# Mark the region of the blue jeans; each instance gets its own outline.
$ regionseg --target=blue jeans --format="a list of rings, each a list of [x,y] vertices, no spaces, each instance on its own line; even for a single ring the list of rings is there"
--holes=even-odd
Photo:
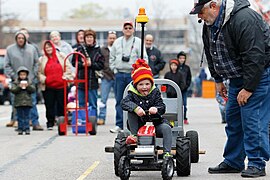
[[[187,90],[183,91],[181,91],[182,95],[183,102],[184,112],[184,119],[187,119]]]
[[[265,167],[265,161],[269,161],[269,143],[268,126],[270,118],[270,100],[270,68],[267,68],[264,72],[259,83],[257,88],[249,99],[246,105],[240,107],[237,102],[237,96],[239,92],[242,88],[242,84],[241,80],[231,80],[230,82],[228,100],[226,108],[226,118],[227,124],[225,128],[227,136],[227,142],[225,146],[223,157],[225,158],[224,162],[229,165],[240,170],[244,169],[244,162],[246,155],[248,158],[248,166],[252,166],[261,169]]]
[[[106,120],[106,115],[107,103],[106,105],[109,95],[109,94],[111,90],[111,88],[114,88],[114,85],[115,81],[113,80],[108,80],[105,78],[103,78],[101,84],[101,101],[104,105],[104,107],[100,107],[99,110],[99,114],[98,118],[101,119]]]
[[[116,111],[116,126],[117,126],[123,129],[123,111],[121,105],[121,101],[123,98],[123,94],[126,87],[132,80],[131,77],[131,73],[120,73],[120,72],[115,74],[115,95],[116,103],[115,107]]]
[[[32,107],[30,113],[30,118],[32,121],[33,126],[39,125],[39,117],[36,104],[37,104],[37,97],[36,99],[37,95],[35,91],[34,93],[31,94],[32,102]]]
[[[97,108],[97,102],[98,96],[97,89],[89,89],[88,92],[88,101],[89,105],[87,106],[91,106],[93,110],[95,110],[96,112]],[[83,89],[78,88],[78,93],[79,103],[79,107],[84,107],[86,106],[85,99],[85,90]]]
[[[30,121],[30,115],[31,107],[18,107],[16,108],[17,114],[18,126],[18,130],[24,130],[22,131],[29,130],[30,130],[29,119]]]

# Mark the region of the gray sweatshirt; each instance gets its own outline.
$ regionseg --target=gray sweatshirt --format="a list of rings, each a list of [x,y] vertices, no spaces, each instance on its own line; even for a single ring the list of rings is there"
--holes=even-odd
[[[134,64],[137,59],[140,58],[141,54],[141,39],[137,37],[132,36],[128,39],[126,40],[123,35],[114,41],[116,42],[114,42],[110,52],[110,68],[114,73],[121,72],[130,73],[132,69],[132,64]],[[122,61],[122,56],[130,56],[130,58],[129,62],[126,62]],[[144,46],[144,61],[145,59],[148,64],[148,60],[145,48]],[[135,37],[135,42],[134,40]],[[133,45],[133,49],[132,47]]]
[[[19,47],[16,43],[7,47],[7,50],[5,58],[5,65],[4,67],[5,75],[13,80],[17,79],[17,71],[20,66],[25,66],[29,71],[29,78],[32,82],[33,84],[37,84],[38,82],[37,76],[38,70],[38,55],[34,47],[34,46],[31,45],[27,43],[23,46],[25,47]]]

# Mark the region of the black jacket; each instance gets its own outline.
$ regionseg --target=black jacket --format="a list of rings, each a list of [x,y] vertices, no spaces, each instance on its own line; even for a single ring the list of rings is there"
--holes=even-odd
[[[224,41],[227,49],[229,53],[230,58],[240,64],[242,68],[239,72],[241,72],[243,80],[243,88],[248,91],[253,92],[256,88],[260,80],[262,73],[267,65],[269,64],[270,58],[270,33],[269,26],[263,21],[261,16],[256,12],[248,7],[251,4],[246,0],[227,0],[226,8],[225,21],[221,30],[224,36]],[[203,30],[203,40],[205,52],[207,58],[209,69],[211,74],[215,79],[216,82],[222,82],[222,77],[218,74],[216,72],[214,68],[214,63],[211,56],[210,51],[208,28],[210,28],[206,25],[204,25]],[[234,1],[234,6],[232,10],[228,7],[228,2],[231,2]]]
[[[179,65],[178,70],[179,68],[179,72],[181,72],[184,80],[184,85],[185,85],[183,89],[181,88],[182,91],[187,91],[187,90],[189,87],[190,86],[192,77],[190,67],[184,63],[185,64]]]
[[[159,73],[164,67],[166,63],[163,59],[161,52],[155,47],[151,47],[153,48],[147,48],[146,50],[148,57],[148,63],[151,69],[154,76],[157,75],[159,75]]]
[[[155,126],[164,122],[164,118],[160,115],[162,115],[165,113],[166,107],[161,97],[161,93],[160,93],[159,89],[154,86],[153,86],[151,91],[147,96],[143,96],[134,88],[132,84],[131,84],[128,91],[128,95],[121,101],[121,106],[124,111],[133,112],[139,106],[144,110],[149,110],[150,107],[155,107],[158,109],[158,113],[156,115],[152,115],[156,118],[160,120],[156,120],[153,122]],[[147,120],[148,116],[144,116],[140,119],[145,122]]]
[[[169,79],[173,81],[178,85],[181,90],[183,90],[185,87],[186,86],[185,83],[182,73],[181,74],[178,70],[176,73],[173,73],[172,71],[165,73],[164,79]],[[174,88],[172,86],[168,85],[167,87],[166,94],[167,92],[167,97],[172,98],[176,98],[177,96],[176,92]]]
[[[104,67],[104,58],[102,54],[101,55],[100,47],[96,45],[92,46],[86,46],[86,48],[87,52],[91,59],[91,65],[92,66],[88,67],[88,83],[89,89],[98,89],[98,79],[95,73],[96,69],[98,71],[103,69]],[[81,60],[81,56],[78,56],[78,79],[85,79],[85,72],[82,59]],[[77,50],[79,52],[86,56],[86,54],[83,47],[80,45]],[[73,55],[72,62],[72,64],[75,68],[76,56],[77,55]],[[83,83],[79,83],[78,87],[82,89],[84,89],[84,85]]]

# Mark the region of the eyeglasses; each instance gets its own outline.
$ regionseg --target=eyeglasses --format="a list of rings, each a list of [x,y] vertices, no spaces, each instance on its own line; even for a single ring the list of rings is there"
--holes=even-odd
[[[130,27],[126,27],[123,29],[128,30],[132,30],[134,28]]]
[[[116,34],[116,31],[108,31],[108,34]]]

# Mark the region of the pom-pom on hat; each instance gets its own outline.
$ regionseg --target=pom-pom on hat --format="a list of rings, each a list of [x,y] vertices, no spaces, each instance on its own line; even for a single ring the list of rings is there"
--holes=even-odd
[[[140,81],[145,79],[149,79],[152,83],[152,85],[154,81],[153,79],[153,75],[151,69],[147,63],[146,63],[144,59],[137,59],[135,63],[132,65],[133,69],[131,75],[133,82],[134,86],[135,85]]]

